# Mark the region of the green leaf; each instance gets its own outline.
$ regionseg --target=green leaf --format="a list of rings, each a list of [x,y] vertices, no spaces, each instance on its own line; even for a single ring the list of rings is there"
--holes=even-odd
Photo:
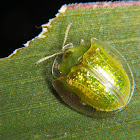
[[[27,43],[28,46],[17,50],[10,57],[0,60],[0,80],[1,110],[1,139],[72,139],[135,139],[133,140],[139,139],[140,125],[139,114],[140,108],[139,104],[140,100],[140,55],[140,12],[139,2],[131,2],[136,4],[128,4],[130,2],[126,2],[117,6],[110,6],[112,3],[99,4],[99,6],[90,6],[95,4],[95,3],[63,6],[55,19],[50,20],[49,24],[43,25],[43,32],[37,37]],[[125,108],[123,111],[113,116],[103,118],[93,117],[88,117],[78,113],[65,104],[53,88],[51,83],[52,81],[52,76],[51,71],[54,58],[48,60],[41,63],[36,66],[33,65],[38,59],[54,53],[60,51],[62,46],[66,29],[71,20],[72,23],[66,43],[78,44],[82,38],[87,42],[92,37],[99,39],[113,46],[125,57],[133,72],[135,81],[135,91],[131,101]]]

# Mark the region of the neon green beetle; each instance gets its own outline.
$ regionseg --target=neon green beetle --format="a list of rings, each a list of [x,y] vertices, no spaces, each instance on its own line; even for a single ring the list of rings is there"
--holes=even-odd
[[[69,28],[70,30],[71,22],[67,28],[65,35],[62,51],[46,57],[41,59],[34,64],[37,64],[45,60],[57,55],[53,65],[52,70],[53,75],[56,79],[52,83],[55,89],[66,103],[78,111],[87,115],[96,115],[108,114],[120,111],[129,103],[133,94],[134,88],[134,82],[133,75],[129,66],[126,61],[118,51],[114,48],[110,46],[105,43],[94,38],[89,39],[91,45],[85,44],[83,40],[81,41],[80,45],[75,45],[75,46],[71,43],[65,45],[68,34]]]

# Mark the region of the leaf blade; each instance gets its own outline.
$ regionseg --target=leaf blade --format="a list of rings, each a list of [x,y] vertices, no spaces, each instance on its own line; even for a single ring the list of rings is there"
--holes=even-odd
[[[47,37],[38,39],[37,38],[30,42],[29,46],[21,49],[14,55],[9,58],[4,59],[0,61],[1,65],[0,75],[1,79],[0,81],[2,105],[1,113],[2,127],[2,135],[3,139],[10,138],[22,139],[26,138],[39,139],[44,138],[53,139],[58,138],[65,139],[90,138],[100,139],[107,138],[109,139],[114,138],[118,138],[118,133],[120,138],[120,139],[127,138],[137,138],[139,129],[139,103],[140,99],[139,95],[140,91],[139,79],[140,77],[139,73],[140,71],[138,66],[139,62],[139,31],[137,30],[139,26],[139,6],[130,6],[129,8],[124,6],[125,7],[116,7],[110,8],[102,7],[94,9],[93,8],[85,9],[69,9],[63,13],[59,14],[58,17],[51,21],[51,27],[49,27],[47,32],[43,34]],[[61,50],[65,32],[67,26],[72,19],[73,23],[68,36],[67,43],[72,42],[77,45],[81,39],[88,41],[90,37],[95,37],[112,45],[118,50],[119,50],[129,63],[134,74],[136,86],[134,95],[129,105],[121,112],[109,118],[92,118],[79,114],[63,103],[51,85],[52,78],[51,73],[51,67],[54,59],[47,60],[35,68],[33,64],[39,59],[45,56],[52,54]]]

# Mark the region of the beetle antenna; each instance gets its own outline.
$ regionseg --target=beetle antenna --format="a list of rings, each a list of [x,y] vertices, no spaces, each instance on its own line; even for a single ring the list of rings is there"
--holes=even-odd
[[[67,27],[65,34],[64,40],[62,48],[64,47],[67,39],[68,33],[70,29],[72,22],[72,20]]]
[[[60,54],[62,54],[62,50],[61,52],[58,52],[49,56],[47,56],[38,60],[34,65],[36,65],[43,61],[44,61],[51,58]]]
[[[64,40],[62,48],[62,51],[56,53],[49,56],[47,56],[38,60],[34,65],[40,64],[39,63],[51,58],[58,55],[63,53],[63,49],[67,39],[68,33],[72,23],[72,20],[67,27],[65,34]],[[68,43],[68,45],[69,45],[69,44]]]

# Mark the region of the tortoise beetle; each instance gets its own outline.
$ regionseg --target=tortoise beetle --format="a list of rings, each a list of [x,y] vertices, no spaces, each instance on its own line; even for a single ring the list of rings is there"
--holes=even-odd
[[[126,61],[120,53],[113,47],[105,43],[94,38],[89,39],[90,45],[85,44],[83,39],[80,44],[75,46],[71,43],[65,45],[69,30],[72,23],[71,21],[67,28],[65,35],[64,42],[62,47],[62,51],[58,52],[54,54],[41,59],[34,64],[37,64],[43,61],[52,57],[57,56],[53,64],[52,73],[55,78],[52,84],[54,88],[65,102],[73,108],[77,110],[78,112],[83,113],[90,116],[94,115],[98,115],[111,114],[119,111],[123,109],[130,101],[134,91],[134,80],[132,72],[129,66]]]

